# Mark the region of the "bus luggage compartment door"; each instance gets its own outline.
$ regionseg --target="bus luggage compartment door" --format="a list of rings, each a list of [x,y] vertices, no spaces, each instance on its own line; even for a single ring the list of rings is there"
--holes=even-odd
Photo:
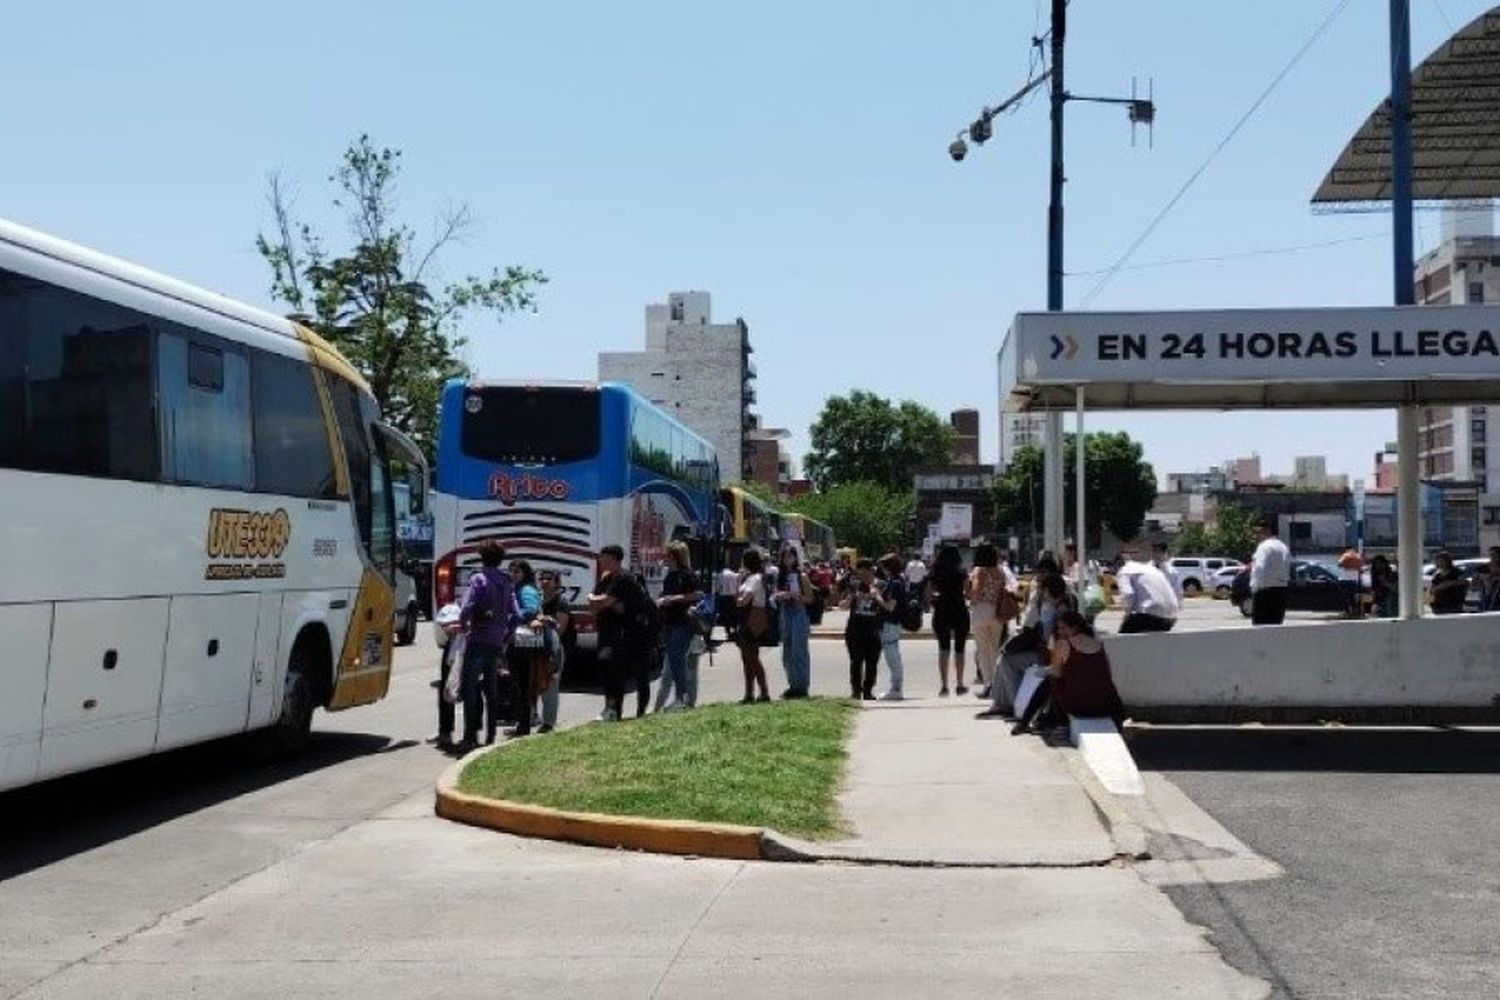
[[[56,603],[49,661],[39,779],[151,753],[156,738],[169,598]]]
[[[0,656],[5,662],[5,697],[0,699],[0,789],[27,784],[35,778],[40,754],[47,670],[48,644],[52,626],[53,605],[48,603],[0,607]]]
[[[250,696],[260,595],[252,593],[205,596],[181,596],[172,598],[161,700],[161,719],[155,747],[160,750],[245,730]]]

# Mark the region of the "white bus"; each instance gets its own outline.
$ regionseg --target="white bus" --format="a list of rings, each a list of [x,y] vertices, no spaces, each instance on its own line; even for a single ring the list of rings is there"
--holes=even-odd
[[[393,476],[409,475],[419,505],[427,488],[420,455],[407,439],[381,424],[366,382],[332,346],[293,322],[0,220],[0,789],[248,730],[265,729],[268,742],[293,750],[305,740],[314,708],[341,709],[378,700],[387,690],[391,664],[394,537]]]

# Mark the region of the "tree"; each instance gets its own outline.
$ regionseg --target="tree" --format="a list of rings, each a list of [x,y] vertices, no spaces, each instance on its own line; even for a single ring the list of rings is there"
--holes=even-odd
[[[920,467],[949,464],[954,438],[953,429],[933,411],[910,400],[893,405],[889,400],[864,390],[855,390],[846,397],[829,398],[811,429],[811,450],[803,463],[809,477],[825,489],[861,482],[876,483],[895,493],[910,490],[913,473]]]
[[[1143,447],[1124,432],[1101,432],[1085,436],[1085,495],[1088,538],[1098,538],[1102,527],[1124,541],[1137,537],[1157,494],[1155,474],[1151,465],[1143,460]],[[1043,451],[1030,445],[1020,448],[996,482],[993,492],[996,523],[1015,529],[1040,523],[1043,500]],[[1076,481],[1073,475],[1076,435],[1067,434],[1064,441],[1065,485],[1064,506],[1066,530],[1076,533]]]
[[[864,554],[875,556],[902,548],[909,521],[915,510],[915,496],[910,490],[894,491],[872,482],[855,482],[833,487],[824,491],[799,497],[789,505],[791,509],[829,525],[834,531],[838,545],[854,547]]]
[[[424,242],[410,226],[394,220],[396,183],[400,172],[401,151],[376,146],[363,134],[348,147],[329,181],[339,190],[332,203],[347,214],[356,242],[344,254],[333,254],[311,226],[294,220],[289,195],[278,174],[270,177],[267,197],[273,214],[274,232],[257,234],[256,247],[271,269],[271,294],[298,318],[340,349],[369,382],[385,420],[415,439],[432,458],[440,390],[445,380],[470,374],[459,354],[466,342],[457,325],[469,310],[486,311],[498,317],[535,306],[536,289],[547,280],[543,272],[510,266],[433,288],[430,270],[440,256],[472,226],[472,215],[464,205],[441,216],[435,234]]]
[[[1177,555],[1192,556],[1201,556],[1218,553],[1211,539],[1211,534],[1200,522],[1193,522],[1186,525],[1175,539],[1173,547]]]
[[[780,498],[777,492],[763,483],[755,480],[742,480],[725,485],[740,489],[774,508],[780,504]]]
[[[1256,529],[1258,517],[1254,512],[1237,504],[1227,503],[1218,508],[1215,527],[1209,534],[1210,550],[1207,554],[1232,558],[1243,562],[1249,560],[1256,547]]]

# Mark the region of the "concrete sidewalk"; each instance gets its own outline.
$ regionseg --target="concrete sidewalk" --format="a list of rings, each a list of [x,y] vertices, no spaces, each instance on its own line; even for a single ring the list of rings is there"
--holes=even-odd
[[[853,829],[850,838],[814,847],[819,855],[914,864],[1008,866],[1060,866],[1102,864],[1114,858],[1118,851],[1097,809],[1068,768],[1061,751],[1048,747],[1036,736],[1011,737],[1008,723],[973,718],[981,704],[971,699],[868,703],[858,716],[841,806]]]

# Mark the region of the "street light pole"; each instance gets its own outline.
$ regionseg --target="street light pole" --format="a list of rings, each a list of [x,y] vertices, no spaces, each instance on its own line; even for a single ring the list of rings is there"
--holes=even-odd
[[[1063,204],[1064,170],[1064,112],[1067,99],[1064,72],[1067,0],[1051,0],[1051,63],[1050,67],[1051,141],[1048,231],[1047,311],[1056,312],[1063,310],[1064,212]],[[1044,545],[1060,558],[1063,540],[1064,506],[1063,416],[1061,411],[1050,411],[1045,415],[1044,442]]]

